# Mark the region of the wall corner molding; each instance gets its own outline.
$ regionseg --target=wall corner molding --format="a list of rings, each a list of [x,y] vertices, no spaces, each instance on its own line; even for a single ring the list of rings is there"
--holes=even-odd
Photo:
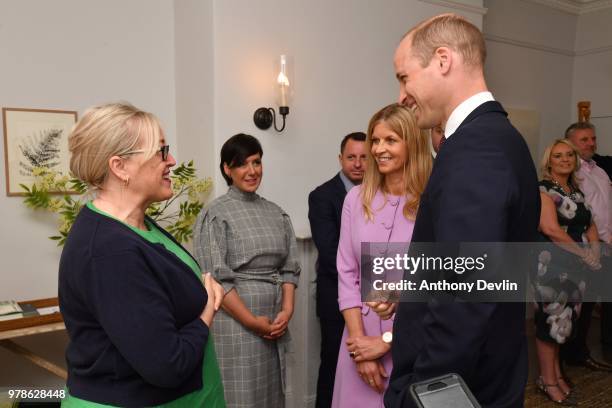
[[[600,11],[612,8],[612,0],[597,0],[599,1],[594,1],[584,6],[579,14],[583,14]]]
[[[485,15],[487,12],[487,8],[483,7],[475,6],[467,4],[457,0],[418,0],[425,3],[433,4],[449,8],[468,12],[480,15]]]
[[[555,48],[531,42],[513,39],[511,38],[500,36],[484,33],[485,40],[493,42],[506,44],[535,50],[547,52],[570,57],[580,57],[595,54],[608,52],[612,52],[612,45],[576,51],[568,49]]]
[[[576,56],[582,56],[600,53],[611,52],[612,52],[612,45],[601,47],[596,48],[577,51],[575,53]]]
[[[555,9],[571,14],[575,15],[579,15],[581,9],[580,5],[574,3],[574,2],[566,0],[525,0],[525,1],[546,6]]]
[[[539,4],[575,15],[581,15],[612,8],[612,0],[523,0],[533,3]]]
[[[526,41],[518,40],[506,37],[488,34],[485,33],[484,36],[485,40],[495,42],[507,44],[525,48],[537,50],[572,57],[576,54],[573,50],[551,47],[539,44]]]

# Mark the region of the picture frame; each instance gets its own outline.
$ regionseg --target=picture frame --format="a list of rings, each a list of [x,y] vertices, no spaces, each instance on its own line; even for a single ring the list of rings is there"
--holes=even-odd
[[[19,184],[29,185],[33,184],[35,179],[31,170],[36,167],[46,167],[63,175],[69,175],[68,136],[77,120],[77,111],[18,108],[2,108],[4,135],[4,148],[6,187],[7,196],[22,196],[26,194]]]

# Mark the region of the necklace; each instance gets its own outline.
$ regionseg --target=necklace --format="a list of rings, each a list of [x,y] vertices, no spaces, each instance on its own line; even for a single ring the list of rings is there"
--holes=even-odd
[[[568,188],[570,191],[568,194],[565,189],[555,178],[551,177],[551,180],[555,186],[556,186],[562,191],[564,195],[568,196],[572,201],[577,202],[579,198],[579,193],[575,190],[571,184],[572,183],[568,183]]]

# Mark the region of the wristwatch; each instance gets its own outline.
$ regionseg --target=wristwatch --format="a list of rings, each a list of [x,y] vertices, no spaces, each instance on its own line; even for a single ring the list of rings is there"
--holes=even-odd
[[[391,331],[387,331],[382,334],[382,338],[383,342],[387,344],[391,344],[393,336]]]

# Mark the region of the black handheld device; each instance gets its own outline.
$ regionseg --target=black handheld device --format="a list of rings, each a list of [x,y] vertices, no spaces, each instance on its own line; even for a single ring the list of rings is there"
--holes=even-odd
[[[449,374],[416,383],[410,385],[410,393],[418,408],[482,408],[463,380],[458,374],[451,373]]]

